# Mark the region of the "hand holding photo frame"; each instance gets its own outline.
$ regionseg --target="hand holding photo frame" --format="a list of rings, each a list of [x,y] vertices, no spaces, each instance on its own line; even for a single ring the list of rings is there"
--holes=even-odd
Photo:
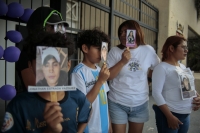
[[[37,47],[36,58],[36,86],[29,86],[28,89],[29,92],[50,92],[50,95],[51,101],[57,102],[57,91],[67,91],[76,90],[76,88],[72,86],[68,86],[68,72],[67,67],[68,57],[67,59],[68,52],[67,48],[55,47],[47,47],[39,46]]]

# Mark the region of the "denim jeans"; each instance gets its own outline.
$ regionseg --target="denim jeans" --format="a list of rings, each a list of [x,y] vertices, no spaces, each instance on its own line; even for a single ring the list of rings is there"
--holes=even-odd
[[[108,98],[108,103],[110,116],[111,118],[111,122],[115,124],[126,124],[128,121],[138,123],[143,123],[149,120],[149,101],[147,101],[143,104],[139,106],[133,107],[128,107],[114,102],[109,99]]]
[[[165,116],[162,111],[161,111],[157,105],[154,105],[152,106],[155,113],[156,124],[158,132],[159,133],[187,133],[189,128],[190,118],[190,114],[180,114],[172,112],[172,114],[178,118],[183,124],[184,125],[179,125],[179,129],[174,130],[169,128],[168,125],[167,120]]]

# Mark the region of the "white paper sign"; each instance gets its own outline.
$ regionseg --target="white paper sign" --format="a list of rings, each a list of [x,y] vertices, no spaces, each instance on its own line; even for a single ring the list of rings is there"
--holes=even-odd
[[[76,91],[76,87],[72,86],[56,86],[52,87],[46,86],[28,86],[28,92],[43,92],[58,91]]]

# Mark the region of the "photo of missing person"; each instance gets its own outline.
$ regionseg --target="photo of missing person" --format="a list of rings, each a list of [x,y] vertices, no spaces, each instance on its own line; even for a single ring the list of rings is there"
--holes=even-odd
[[[183,93],[185,91],[191,91],[191,87],[190,84],[189,79],[186,75],[185,77],[183,77],[182,81],[181,85],[182,83],[182,89]]]
[[[135,45],[135,43],[136,39],[135,41],[136,37],[135,35],[136,31],[137,30],[133,30],[127,29],[126,42],[126,46],[129,47],[134,47]]]
[[[57,86],[67,86],[68,84],[67,63],[68,60],[67,55],[67,48],[53,47],[47,47],[39,46],[37,47],[36,64],[36,86],[51,86],[49,87]]]
[[[185,75],[182,75],[180,76],[181,80],[181,88],[182,96],[183,100],[188,98],[192,98],[192,97],[196,96],[196,94],[195,90],[192,90],[192,89],[189,78]]]
[[[102,42],[101,53],[101,58],[102,62],[106,63],[107,59],[108,49],[108,43],[104,42]]]

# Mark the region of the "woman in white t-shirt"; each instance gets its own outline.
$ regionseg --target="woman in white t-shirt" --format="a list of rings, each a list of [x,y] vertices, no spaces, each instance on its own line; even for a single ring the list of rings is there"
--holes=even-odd
[[[144,43],[144,36],[142,31],[139,25],[136,21],[132,20],[127,20],[120,25],[118,29],[118,36],[121,43],[117,47],[113,47],[108,54],[107,64],[110,71],[110,75],[109,79],[110,83],[110,91],[108,95],[109,110],[112,123],[113,133],[126,133],[126,124],[129,123],[129,132],[142,133],[144,122],[148,121],[149,117],[148,103],[149,97],[149,89],[147,77],[149,68],[150,70],[149,77],[151,80],[151,73],[154,67],[159,63],[159,59],[154,50],[151,46]],[[132,30],[136,30],[136,43],[135,47],[131,48],[126,48],[126,36],[127,29]]]
[[[200,97],[196,92],[194,86],[194,78],[192,73],[190,69],[185,67],[185,66],[177,61],[184,60],[187,55],[188,50],[185,38],[180,36],[170,36],[166,41],[162,49],[162,62],[154,68],[152,79],[152,94],[154,98],[157,105],[152,105],[155,112],[157,129],[158,129],[158,133],[187,133],[189,126],[190,114],[193,106],[193,110],[198,110],[200,106]],[[186,92],[184,88],[189,88]],[[187,77],[187,82],[186,80]]]

